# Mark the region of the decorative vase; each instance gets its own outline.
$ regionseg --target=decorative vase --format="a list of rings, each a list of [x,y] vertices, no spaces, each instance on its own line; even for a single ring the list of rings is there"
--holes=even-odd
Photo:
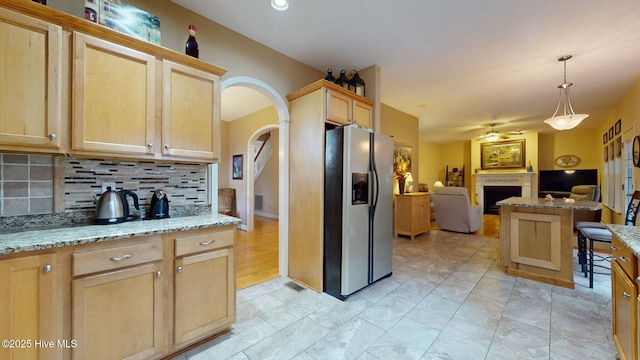
[[[405,180],[398,180],[399,192],[399,194],[404,194],[405,190]]]
[[[526,168],[527,173],[528,172],[533,172],[533,168],[529,160],[527,167]]]

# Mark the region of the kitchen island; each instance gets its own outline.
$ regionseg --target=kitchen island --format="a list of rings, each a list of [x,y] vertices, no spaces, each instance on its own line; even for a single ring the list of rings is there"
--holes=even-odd
[[[585,200],[572,201],[568,199],[555,199],[512,197],[495,203],[500,207],[500,233],[502,265],[507,267],[508,274],[570,288],[574,288],[573,271],[573,210],[579,210],[596,211],[601,209],[601,203]]]

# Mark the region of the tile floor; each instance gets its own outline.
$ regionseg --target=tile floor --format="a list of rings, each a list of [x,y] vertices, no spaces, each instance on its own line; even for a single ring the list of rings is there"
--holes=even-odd
[[[237,322],[232,331],[174,358],[178,360],[223,359],[295,359],[299,360],[314,359],[510,359],[614,359],[617,353],[611,337],[611,310],[610,279],[609,275],[596,275],[594,289],[589,289],[587,279],[575,271],[576,288],[572,290],[507,275],[497,262],[499,251],[499,239],[433,230],[413,241],[403,238],[394,240],[393,275],[370,286],[343,301],[307,289],[297,292],[284,285],[290,279],[280,278],[238,291]]]

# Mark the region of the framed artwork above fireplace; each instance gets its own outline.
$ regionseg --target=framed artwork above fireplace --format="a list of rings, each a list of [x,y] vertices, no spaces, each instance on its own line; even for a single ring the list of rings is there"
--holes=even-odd
[[[510,169],[525,168],[525,142],[524,138],[519,140],[482,143],[481,146],[481,169],[484,170]]]

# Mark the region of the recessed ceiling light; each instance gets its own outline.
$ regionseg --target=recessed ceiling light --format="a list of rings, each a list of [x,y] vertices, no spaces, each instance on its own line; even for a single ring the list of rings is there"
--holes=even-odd
[[[289,5],[288,0],[271,0],[271,5],[274,9],[279,11],[283,11],[287,10]]]

